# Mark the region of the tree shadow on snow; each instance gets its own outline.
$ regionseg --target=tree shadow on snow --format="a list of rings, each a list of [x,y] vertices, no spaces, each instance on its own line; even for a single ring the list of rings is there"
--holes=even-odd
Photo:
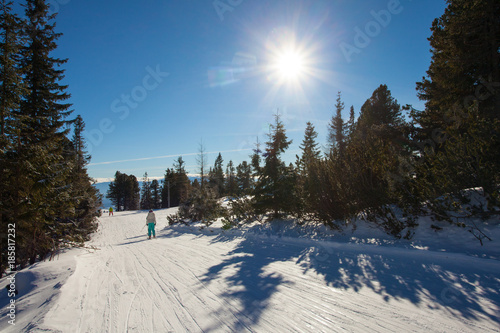
[[[407,300],[418,306],[426,306],[432,309],[443,308],[457,318],[476,320],[483,316],[495,322],[500,322],[500,263],[494,260],[488,260],[487,266],[482,260],[488,259],[474,259],[464,256],[457,256],[425,251],[389,248],[326,242],[318,242],[273,238],[259,236],[245,238],[233,249],[221,263],[210,267],[201,279],[205,284],[223,278],[228,285],[228,289],[221,296],[230,302],[239,301],[241,312],[233,326],[236,331],[246,326],[258,323],[262,314],[270,304],[270,298],[282,285],[290,283],[285,275],[278,272],[270,272],[265,268],[274,262],[293,261],[302,268],[304,274],[313,272],[323,277],[326,285],[335,288],[358,292],[364,288],[368,288],[379,294],[384,301],[397,300]],[[240,236],[223,233],[215,236],[212,242],[222,242],[234,240]]]
[[[206,274],[201,278],[202,282],[207,283],[219,279],[222,275],[228,286],[227,289],[221,296],[231,302],[236,301],[240,305],[232,309],[241,309],[240,313],[237,315],[238,321],[234,323],[233,331],[238,331],[249,325],[257,324],[262,314],[270,304],[269,303],[271,296],[278,291],[278,287],[291,283],[281,273],[265,271],[266,266],[274,262],[285,261],[290,260],[293,254],[284,247],[279,244],[275,244],[253,240],[245,239],[233,250],[226,254],[227,258],[217,265],[210,267]],[[235,273],[229,275],[222,272],[228,268]],[[225,237],[220,235],[216,238],[219,240]]]

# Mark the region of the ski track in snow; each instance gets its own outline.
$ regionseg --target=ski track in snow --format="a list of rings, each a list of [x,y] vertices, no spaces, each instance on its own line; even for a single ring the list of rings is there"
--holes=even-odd
[[[165,227],[166,217],[175,210],[157,210],[157,239],[148,240],[143,227],[146,214],[142,212],[120,212],[111,217],[100,217],[100,227],[88,245],[99,249],[90,251],[72,250],[65,254],[76,257],[76,267],[72,275],[64,279],[56,297],[51,297],[28,322],[22,320],[23,313],[18,314],[20,324],[13,327],[7,324],[3,307],[0,328],[2,332],[265,332],[500,332],[500,261],[457,254],[377,246],[310,241],[254,235],[243,236],[237,232],[222,233],[183,226]],[[28,301],[37,294],[30,291],[19,303]]]

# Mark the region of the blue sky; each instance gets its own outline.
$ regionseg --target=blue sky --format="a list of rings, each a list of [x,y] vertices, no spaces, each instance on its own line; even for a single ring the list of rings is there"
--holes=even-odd
[[[58,12],[56,31],[63,34],[53,55],[69,59],[63,84],[68,84],[75,116],[80,113],[86,123],[86,135],[92,161],[88,168],[90,176],[97,178],[112,177],[117,170],[141,177],[147,171],[150,176],[163,176],[165,169],[171,167],[176,157],[183,156],[189,172],[197,173],[196,156],[201,141],[207,153],[207,165],[213,165],[217,152],[221,152],[226,165],[230,159],[236,164],[248,159],[257,137],[264,143],[274,114],[279,108],[289,136],[294,141],[285,158],[295,161],[307,121],[313,122],[319,134],[318,141],[325,145],[327,124],[333,114],[337,92],[341,91],[346,108],[344,118],[348,118],[348,108],[353,105],[357,115],[361,106],[380,84],[386,84],[401,105],[410,104],[421,109],[424,104],[416,98],[415,83],[424,76],[430,61],[428,37],[433,19],[442,15],[446,5],[444,0],[308,1],[210,0],[157,0],[137,1],[115,0],[51,0],[54,10]],[[301,57],[303,71],[292,80],[284,80],[270,68],[283,49],[292,49]]]

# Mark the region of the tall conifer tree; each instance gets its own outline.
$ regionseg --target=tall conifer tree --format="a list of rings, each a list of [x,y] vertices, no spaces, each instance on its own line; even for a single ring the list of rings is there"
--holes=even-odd
[[[335,152],[341,155],[345,149],[345,139],[344,141],[345,127],[344,122],[342,118],[342,113],[345,107],[344,103],[342,101],[341,97],[341,93],[339,90],[337,97],[335,108],[336,112],[328,126],[328,143],[330,151],[329,152],[331,156]]]
[[[217,197],[222,197],[225,193],[224,178],[223,163],[223,159],[221,154],[219,153],[215,161],[214,166],[210,173],[209,178],[209,183],[211,187],[213,187],[216,192]]]
[[[280,118],[279,113],[275,113],[275,123],[270,125],[270,131],[266,145],[264,156],[265,160],[259,176],[255,191],[255,207],[257,212],[261,214],[271,212],[274,218],[280,217],[282,213],[288,213],[293,211],[295,203],[293,197],[295,179],[291,179],[293,175],[290,170],[281,159],[281,155],[287,150],[292,141],[288,139],[284,125]]]
[[[432,34],[429,40],[431,45],[432,59],[426,76],[422,81],[417,83],[417,88],[420,98],[426,102],[425,110],[421,112],[415,112],[415,117],[422,128],[421,136],[424,140],[430,138],[434,129],[444,130],[449,123],[459,121],[458,117],[472,107],[477,107],[481,117],[500,119],[500,2],[493,0],[447,0],[448,5],[441,17],[434,20],[431,30]]]
[[[16,222],[16,212],[20,194],[16,177],[19,173],[17,167],[20,162],[20,158],[15,151],[17,144],[16,136],[19,136],[20,127],[19,122],[19,112],[21,97],[24,93],[24,83],[20,63],[23,43],[22,32],[22,21],[12,13],[12,2],[3,0],[0,3],[0,226],[3,230],[7,230],[8,224]],[[6,238],[1,237],[0,242],[0,248],[2,255],[0,259],[0,277],[7,265],[7,258],[3,255],[8,252]]]
[[[65,119],[71,114],[70,105],[64,102],[71,96],[66,92],[67,86],[60,84],[65,70],[58,68],[67,61],[50,56],[57,46],[56,41],[61,35],[55,32],[55,15],[49,16],[47,2],[40,0],[27,0],[25,7],[26,19],[24,24],[25,46],[22,51],[21,67],[23,72],[26,88],[21,100],[19,112],[13,116],[18,119],[17,158],[16,175],[21,199],[17,202],[17,216],[20,231],[31,235],[23,239],[25,254],[32,264],[38,256],[42,257],[51,249],[57,246],[55,239],[59,239],[61,228],[65,228],[61,216],[70,216],[73,207],[70,190],[66,183],[74,162],[67,158],[70,145],[66,136],[69,130],[62,127],[69,123]]]
[[[426,102],[424,111],[413,110],[412,114],[417,124],[416,147],[419,151],[418,162],[415,166],[417,192],[421,195],[421,201],[436,199],[445,193],[459,202],[450,204],[449,207],[440,207],[440,216],[445,211],[450,211],[467,201],[461,193],[466,188],[483,188],[486,197],[489,201],[488,209],[500,205],[500,195],[498,189],[500,178],[500,139],[498,134],[500,130],[500,2],[492,0],[447,0],[448,5],[443,15],[434,21],[431,29],[432,33],[430,39],[432,57],[427,76],[416,85],[420,98]]]

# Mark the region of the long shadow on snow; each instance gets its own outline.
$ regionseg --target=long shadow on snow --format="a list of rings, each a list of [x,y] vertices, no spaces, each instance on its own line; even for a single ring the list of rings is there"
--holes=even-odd
[[[500,263],[494,260],[488,260],[488,265],[484,265],[483,259],[473,259],[463,256],[456,256],[424,251],[387,248],[375,246],[352,245],[332,242],[317,242],[306,240],[288,238],[284,239],[250,235],[242,240],[227,256],[220,264],[210,267],[201,279],[205,284],[220,278],[225,269],[232,268],[234,274],[224,278],[230,287],[221,296],[231,301],[238,300],[242,307],[242,315],[248,319],[235,323],[234,329],[242,328],[246,324],[255,324],[269,305],[270,297],[277,291],[279,286],[290,283],[285,276],[277,272],[265,272],[265,268],[273,262],[293,261],[302,267],[304,274],[311,271],[323,276],[326,285],[341,289],[359,291],[363,288],[368,288],[379,294],[384,301],[406,299],[417,305],[425,302],[429,308],[444,308],[458,318],[476,320],[480,314],[500,324]],[[211,242],[226,242],[241,237],[241,235],[219,234]],[[184,233],[193,233],[187,229],[175,230],[170,229],[169,237]],[[490,308],[485,308],[486,304],[485,300],[489,300]],[[489,266],[487,270],[483,270],[483,266]]]
[[[219,296],[225,299],[230,304],[231,310],[236,316],[235,321],[232,325],[232,331],[243,331],[249,325],[256,324],[268,306],[271,296],[277,291],[279,286],[290,284],[282,274],[273,272],[264,272],[265,267],[274,262],[291,260],[298,253],[293,253],[285,246],[261,241],[257,239],[253,240],[242,238],[243,240],[236,248],[226,254],[226,258],[220,264],[212,266],[200,279],[202,283],[210,283],[221,278],[225,269],[230,268],[237,270],[235,274],[225,277],[228,289]],[[231,241],[239,237],[213,234],[208,230],[201,231],[197,228],[189,228],[165,228],[166,233],[162,233],[159,237],[164,238],[176,237],[186,234],[193,234],[199,237],[209,236],[213,238],[212,243]],[[217,327],[204,328],[204,332],[221,329]],[[228,310],[227,306],[218,310],[225,314]],[[241,306],[233,306],[235,301]]]
[[[270,306],[269,301],[272,295],[279,290],[277,287],[291,283],[281,273],[265,271],[265,268],[273,262],[280,262],[288,261],[293,258],[293,254],[288,250],[287,246],[254,240],[245,239],[232,251],[227,254],[227,258],[217,265],[210,267],[206,274],[200,279],[207,284],[218,278],[226,268],[232,267],[236,274],[225,277],[228,288],[221,296],[231,301],[237,300],[240,304],[241,308],[241,315],[238,317],[239,321],[235,323],[233,328],[236,332],[243,328],[248,324],[257,324],[263,312]]]
[[[393,299],[406,299],[417,305],[425,302],[429,308],[445,308],[456,317],[476,320],[480,314],[496,322],[500,322],[500,263],[494,260],[476,259],[459,255],[438,253],[416,250],[380,248],[376,246],[362,246],[356,245],[344,247],[340,244],[335,247],[329,247],[325,244],[304,250],[296,262],[301,265],[305,272],[311,270],[323,276],[327,284],[333,287],[347,290],[352,289],[357,292],[363,288],[369,288],[380,295],[386,301]],[[485,299],[490,301],[490,308],[485,308]],[[488,266],[486,270],[482,268]]]
[[[117,246],[131,245],[132,244],[139,243],[147,241],[151,241],[151,239],[148,239],[147,235],[145,236],[138,236],[130,238],[126,238],[125,240],[130,240],[127,242],[125,242],[117,244]],[[136,240],[131,240],[134,239]]]

